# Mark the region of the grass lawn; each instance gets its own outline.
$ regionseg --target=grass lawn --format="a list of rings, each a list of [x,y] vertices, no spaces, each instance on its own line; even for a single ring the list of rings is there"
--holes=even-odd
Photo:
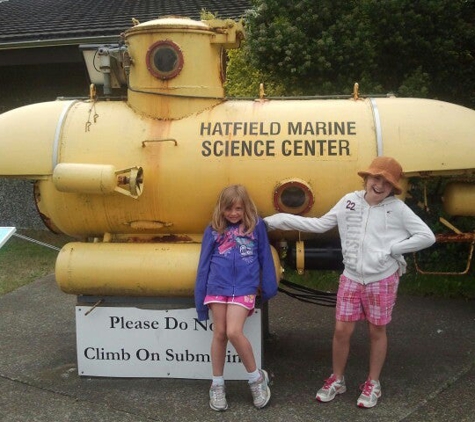
[[[473,268],[467,275],[447,275],[419,274],[411,263],[410,257],[408,260],[408,272],[401,277],[398,292],[401,295],[428,296],[446,298],[471,299],[475,299],[475,274]],[[288,280],[294,283],[302,285],[312,289],[333,292],[337,291],[340,272],[336,271],[306,271],[303,275],[299,275],[295,270],[290,269],[286,269],[284,273],[284,279]]]
[[[54,273],[55,262],[59,251],[25,240],[13,235],[0,250],[0,295],[10,292],[41,277]],[[18,230],[17,233],[47,244],[53,246],[60,248],[73,239],[62,235],[57,235],[45,230]]]

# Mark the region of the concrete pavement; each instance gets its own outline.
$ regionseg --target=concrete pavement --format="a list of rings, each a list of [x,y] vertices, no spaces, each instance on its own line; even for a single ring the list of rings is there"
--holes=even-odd
[[[55,284],[54,276],[47,276],[0,298],[0,420],[4,422],[42,421],[100,421],[109,422],[152,421],[273,421],[402,421],[406,422],[449,421],[473,421],[475,413],[475,301],[448,300],[399,296],[392,323],[388,326],[389,353],[381,379],[382,397],[374,409],[359,409],[356,405],[359,389],[367,374],[368,340],[365,324],[360,323],[354,335],[346,375],[348,391],[331,402],[324,404],[314,401],[314,394],[331,372],[331,343],[334,321],[334,309],[301,302],[280,293],[269,305],[269,321],[270,335],[264,345],[265,368],[273,375],[272,398],[268,407],[259,411],[252,406],[246,381],[227,381],[229,410],[223,413],[214,412],[208,406],[207,392],[210,382],[201,380],[163,379],[84,378],[77,375],[75,324],[76,297],[62,293]]]

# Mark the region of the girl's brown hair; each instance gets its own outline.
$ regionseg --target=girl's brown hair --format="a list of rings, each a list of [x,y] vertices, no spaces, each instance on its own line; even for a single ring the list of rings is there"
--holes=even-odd
[[[248,193],[245,187],[241,185],[230,185],[222,190],[219,196],[213,212],[211,224],[212,228],[221,234],[224,233],[228,223],[224,215],[224,211],[229,208],[237,202],[241,202],[243,207],[243,217],[242,221],[244,234],[248,234],[252,232],[257,224],[258,218],[257,208]]]

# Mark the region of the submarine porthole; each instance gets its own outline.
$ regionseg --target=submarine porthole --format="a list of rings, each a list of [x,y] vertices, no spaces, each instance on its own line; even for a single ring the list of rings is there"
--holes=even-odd
[[[164,80],[172,79],[178,75],[182,70],[184,61],[181,49],[174,42],[167,40],[159,41],[153,44],[147,51],[146,60],[148,71],[155,77]]]
[[[288,180],[280,183],[274,192],[274,206],[277,211],[295,214],[302,214],[310,210],[314,203],[314,196],[308,184],[303,181],[297,180]]]

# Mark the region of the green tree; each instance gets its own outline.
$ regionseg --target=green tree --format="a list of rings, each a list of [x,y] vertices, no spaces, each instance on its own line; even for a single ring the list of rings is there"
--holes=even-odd
[[[270,81],[263,72],[252,66],[246,59],[246,55],[243,53],[244,49],[240,50],[228,50],[228,62],[225,88],[227,97],[245,97],[258,98],[260,93],[260,86],[265,80],[264,92],[270,91],[273,96],[281,96],[286,94],[284,86],[277,80]]]
[[[362,92],[375,94],[393,92],[399,95],[438,98],[475,108],[475,0],[312,0],[302,0],[291,3],[281,0],[253,0],[253,7],[246,16],[247,40],[243,50],[230,60],[230,74],[237,81],[240,70],[265,83],[268,95],[310,95],[351,94],[354,82],[359,82]],[[227,88],[232,92],[235,86],[232,79]]]

